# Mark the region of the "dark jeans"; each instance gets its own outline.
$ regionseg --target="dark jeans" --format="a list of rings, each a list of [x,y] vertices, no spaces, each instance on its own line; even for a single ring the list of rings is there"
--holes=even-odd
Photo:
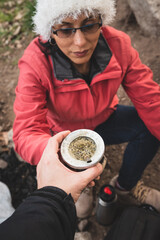
[[[139,117],[135,108],[131,106],[126,106],[118,105],[116,110],[110,117],[107,121],[99,125],[95,130],[96,132],[100,134],[104,141],[106,145],[117,144],[128,142],[128,144],[124,153],[122,166],[120,168],[118,180],[119,184],[127,190],[129,190],[133,188],[141,177],[142,174],[147,165],[150,163],[157,151],[160,143],[148,130],[141,119]]]

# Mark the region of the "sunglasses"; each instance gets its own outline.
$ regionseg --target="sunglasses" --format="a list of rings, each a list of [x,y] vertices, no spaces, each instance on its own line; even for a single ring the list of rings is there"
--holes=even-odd
[[[101,23],[96,23],[90,24],[77,28],[66,28],[62,29],[52,30],[52,33],[57,35],[60,38],[66,38],[70,37],[75,33],[76,33],[77,30],[79,30],[85,34],[91,34],[96,32],[102,25],[102,20]]]

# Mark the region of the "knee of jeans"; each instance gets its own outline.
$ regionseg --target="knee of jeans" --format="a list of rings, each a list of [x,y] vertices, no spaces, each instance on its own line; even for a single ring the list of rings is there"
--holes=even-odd
[[[140,138],[150,138],[154,140],[157,140],[158,141],[158,139],[156,139],[156,137],[151,134],[151,133],[147,128],[143,122],[141,122],[140,131],[138,135],[137,133],[137,137]]]

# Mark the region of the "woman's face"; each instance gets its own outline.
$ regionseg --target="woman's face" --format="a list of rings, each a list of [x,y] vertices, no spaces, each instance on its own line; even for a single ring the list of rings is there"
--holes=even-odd
[[[77,31],[67,38],[61,38],[55,34],[52,33],[51,37],[54,38],[58,46],[61,50],[72,62],[75,66],[78,65],[82,65],[82,66],[88,63],[94,51],[98,41],[100,33],[100,28],[93,33],[84,33],[80,30],[75,30]],[[91,15],[90,17],[86,17],[85,15],[81,15],[77,20],[72,19],[74,18],[69,17],[65,18],[62,23],[63,24],[54,25],[53,30],[68,28],[76,28],[81,27],[86,25],[100,22],[99,17],[95,18],[94,19]]]

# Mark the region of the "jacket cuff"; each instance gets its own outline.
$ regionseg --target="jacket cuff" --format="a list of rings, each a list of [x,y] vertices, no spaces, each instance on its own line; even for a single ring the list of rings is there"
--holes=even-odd
[[[31,195],[32,196],[40,196],[48,198],[56,198],[62,201],[66,201],[68,202],[69,200],[70,204],[76,205],[74,203],[74,201],[72,197],[70,193],[69,196],[66,192],[61,189],[57,187],[50,186],[46,186],[46,187],[41,188],[34,191]]]

